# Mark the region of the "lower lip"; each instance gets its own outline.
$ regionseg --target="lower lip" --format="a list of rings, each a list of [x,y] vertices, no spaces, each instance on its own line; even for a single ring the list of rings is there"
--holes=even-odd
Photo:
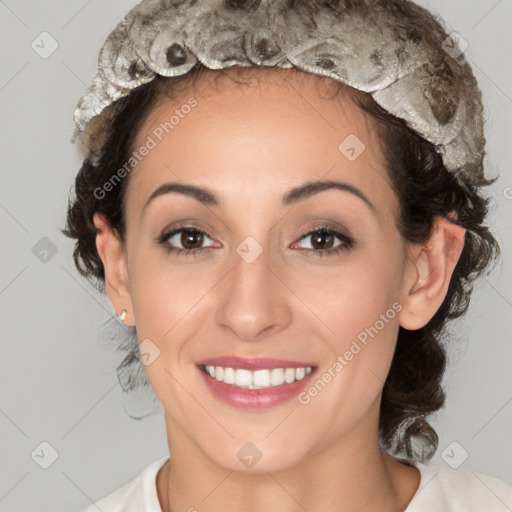
[[[212,378],[204,371],[200,368],[198,368],[208,388],[217,398],[234,407],[252,410],[266,409],[283,403],[297,396],[308,384],[316,369],[314,369],[307,375],[302,380],[269,388],[261,389],[249,389],[237,387]]]

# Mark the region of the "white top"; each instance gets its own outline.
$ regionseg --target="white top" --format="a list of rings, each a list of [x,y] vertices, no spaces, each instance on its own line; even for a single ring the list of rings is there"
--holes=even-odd
[[[413,498],[404,512],[512,512],[512,487],[500,480],[471,470],[460,469],[456,470],[448,467],[438,466],[428,466],[418,462],[413,461],[409,462],[420,471],[421,478],[419,487]],[[150,464],[134,479],[122,487],[88,507],[83,512],[136,512],[162,512],[158,498],[156,486],[156,476],[160,468],[169,460],[167,456]]]

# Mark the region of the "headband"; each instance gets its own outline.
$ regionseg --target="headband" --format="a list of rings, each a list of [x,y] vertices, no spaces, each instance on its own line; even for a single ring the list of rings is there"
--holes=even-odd
[[[134,89],[153,80],[156,76],[175,77],[189,72],[198,61],[213,70],[236,66],[269,66],[277,68],[293,68],[330,77],[369,94],[386,111],[405,121],[407,126],[432,143],[442,158],[445,166],[462,183],[479,183],[483,177],[484,138],[481,93],[473,73],[452,36],[448,36],[438,20],[423,8],[408,0],[233,0],[143,0],[125,16],[109,36],[100,52],[96,74],[87,91],[78,102],[74,117],[76,128],[73,140],[81,136],[92,120],[117,100],[127,95]]]

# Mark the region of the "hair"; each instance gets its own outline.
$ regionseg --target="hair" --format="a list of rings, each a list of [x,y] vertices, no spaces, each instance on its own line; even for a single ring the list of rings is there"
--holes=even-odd
[[[444,405],[445,397],[442,381],[447,361],[445,343],[448,339],[447,324],[467,311],[474,282],[500,254],[498,243],[484,224],[489,208],[488,199],[482,196],[481,188],[496,181],[482,177],[475,183],[462,183],[446,169],[440,156],[433,145],[407,126],[404,121],[390,114],[378,105],[369,94],[354,89],[332,79],[294,70],[266,68],[283,76],[292,73],[294,77],[307,75],[316,83],[329,83],[335,86],[335,90],[349,92],[348,97],[373,119],[380,141],[390,184],[398,197],[399,209],[395,223],[403,238],[409,242],[424,244],[430,239],[435,218],[439,216],[466,229],[462,253],[454,269],[444,301],[430,321],[422,328],[412,331],[400,327],[391,367],[384,385],[380,408],[379,429],[381,447],[389,453],[423,461],[432,457],[438,447],[438,436],[426,418]],[[73,256],[76,267],[98,290],[105,294],[104,269],[96,248],[96,229],[93,223],[94,212],[102,213],[121,242],[125,241],[125,220],[126,192],[129,176],[99,200],[93,192],[110,180],[114,169],[119,169],[129,160],[138,131],[149,113],[163,94],[170,97],[178,87],[191,85],[204,73],[226,74],[228,70],[209,70],[199,63],[185,75],[173,78],[157,77],[150,82],[136,88],[109,107],[110,120],[104,128],[104,139],[99,156],[94,159],[91,151],[84,160],[75,180],[75,198],[68,201],[67,224],[62,233],[76,241]],[[137,356],[138,344],[134,327],[130,350],[116,370],[124,392],[149,384]],[[448,215],[455,211],[456,219]]]

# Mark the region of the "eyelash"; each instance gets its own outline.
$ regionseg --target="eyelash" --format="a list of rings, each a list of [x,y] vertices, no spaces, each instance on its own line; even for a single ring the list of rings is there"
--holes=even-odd
[[[337,247],[333,249],[322,249],[318,250],[312,249],[302,249],[321,257],[326,255],[330,256],[335,255],[343,251],[348,251],[352,250],[355,244],[354,240],[345,234],[327,225],[319,225],[300,235],[299,241],[312,235],[319,233],[330,235],[334,235],[343,242]],[[211,238],[206,232],[195,227],[182,225],[171,231],[162,233],[156,240],[157,243],[163,245],[165,251],[169,253],[173,253],[177,256],[184,254],[186,256],[197,256],[216,248],[212,247],[208,247],[196,249],[183,249],[170,246],[167,241],[175,235],[183,231],[195,233],[200,233]]]

